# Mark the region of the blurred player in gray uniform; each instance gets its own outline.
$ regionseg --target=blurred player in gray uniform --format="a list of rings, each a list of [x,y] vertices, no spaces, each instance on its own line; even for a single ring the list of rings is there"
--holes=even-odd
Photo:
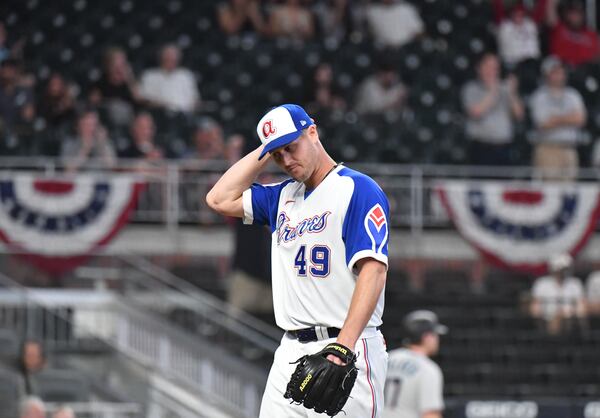
[[[405,317],[403,323],[407,337],[404,341],[405,348],[396,349],[389,352],[388,370],[385,386],[385,403],[384,418],[440,418],[444,409],[443,392],[443,377],[440,367],[428,357],[438,354],[439,346],[439,335],[447,334],[448,328],[440,324],[435,313],[424,310],[419,310],[410,313]]]

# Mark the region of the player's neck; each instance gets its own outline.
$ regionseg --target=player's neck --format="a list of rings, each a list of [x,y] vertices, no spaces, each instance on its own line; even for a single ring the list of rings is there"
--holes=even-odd
[[[424,347],[417,345],[412,345],[408,348],[410,348],[410,350],[414,352],[422,355],[428,357],[429,355],[427,351]]]
[[[334,169],[337,165],[335,161],[328,155],[324,155],[322,160],[318,167],[309,179],[304,182],[305,186],[307,190],[312,190],[316,188]]]

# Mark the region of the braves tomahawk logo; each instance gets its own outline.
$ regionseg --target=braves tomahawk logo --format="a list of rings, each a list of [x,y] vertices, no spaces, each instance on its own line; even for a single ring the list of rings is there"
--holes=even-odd
[[[288,223],[290,220],[284,212],[282,212],[278,215],[276,233],[277,231],[277,240],[278,246],[282,240],[285,243],[292,241],[306,233],[318,233],[324,230],[327,224],[327,219],[331,212],[327,211],[323,213],[303,220],[295,226],[290,226]]]
[[[379,203],[377,203],[369,210],[365,217],[364,223],[366,231],[372,242],[372,247],[373,251],[380,252],[386,242],[388,234],[387,221],[385,213],[383,209]]]
[[[265,121],[262,127],[262,132],[265,139],[268,139],[271,135],[275,134],[277,129],[276,128],[273,124],[273,120],[269,120]]]

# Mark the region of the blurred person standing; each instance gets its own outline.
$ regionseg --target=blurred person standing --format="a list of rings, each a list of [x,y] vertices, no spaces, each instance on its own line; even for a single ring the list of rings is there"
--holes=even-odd
[[[500,56],[504,64],[513,69],[520,62],[530,59],[538,59],[540,56],[540,49],[538,31],[536,23],[526,15],[524,6],[521,4],[516,4],[510,9],[509,18],[504,20],[499,24],[498,31],[498,43]]]
[[[20,83],[20,64],[15,60],[10,58],[0,62],[0,135],[6,136],[17,135],[23,131],[28,130],[35,116],[35,112],[34,97],[32,89]]]
[[[557,57],[551,56],[545,59],[542,64],[542,73],[545,81],[544,85],[537,89],[532,96],[530,104],[533,120],[536,131],[533,164],[536,168],[539,175],[544,178],[568,180],[576,179],[579,161],[576,147],[581,137],[581,128],[585,125],[587,114],[584,102],[580,94],[574,89],[566,85],[566,73],[562,63]]]
[[[46,418],[46,408],[44,402],[40,398],[36,397],[29,397],[22,401],[20,409],[20,418]]]
[[[469,151],[471,164],[480,165],[511,165],[511,151],[513,147],[514,126],[514,120],[521,120],[524,116],[524,108],[518,93],[518,81],[515,76],[511,76],[504,81],[500,77],[500,65],[495,54],[486,52],[480,59],[477,67],[478,79],[470,81],[462,88],[462,103],[467,115],[466,130],[467,135],[471,141]]]
[[[444,409],[443,390],[443,375],[439,366],[429,358],[438,354],[440,343],[439,335],[444,335],[448,332],[448,328],[440,323],[437,316],[434,312],[423,310],[417,310],[406,315],[403,321],[403,325],[406,336],[404,343],[405,347],[389,351],[388,368],[385,389],[385,403],[384,418],[441,418]]]
[[[374,41],[386,47],[395,48],[399,48],[410,42],[420,35],[424,32],[424,25],[416,8],[408,2],[401,0],[379,0],[370,2],[366,7],[365,11],[367,24]]]
[[[97,113],[92,110],[84,110],[79,115],[76,122],[76,132],[74,137],[69,138],[62,144],[61,157],[68,172],[74,172],[84,168],[113,168],[116,164],[116,153],[106,130],[100,123]]]
[[[379,65],[375,73],[365,78],[359,86],[355,100],[355,111],[360,114],[380,114],[388,111],[399,112],[402,110],[407,94],[407,90],[400,80],[396,70],[389,64],[384,62]]]
[[[540,277],[534,282],[531,294],[532,298],[530,306],[530,312],[533,317],[538,319],[543,328],[551,335],[556,335],[573,330],[575,319],[583,329],[585,325],[586,311],[584,291],[581,280],[570,275],[573,259],[569,254],[560,254],[551,258],[548,263],[549,275]]]
[[[131,68],[126,54],[123,49],[116,47],[111,47],[105,51],[103,64],[104,70],[100,79],[91,88],[89,95],[89,101],[92,106],[105,108],[107,113],[110,124],[120,127],[127,126],[133,118],[135,110],[141,99],[137,82]]]
[[[588,313],[591,315],[595,315],[600,316],[600,271],[593,271],[588,277],[586,283],[586,293]]]
[[[582,2],[577,0],[569,0],[560,4],[558,0],[548,0],[546,17],[548,25],[551,31],[550,36],[550,53],[558,57],[565,63],[574,66],[588,62],[595,61],[600,58],[600,43],[596,32],[586,27],[584,6]]]
[[[159,68],[150,69],[145,71],[142,75],[141,80],[141,94],[150,104],[167,110],[191,114],[198,108],[200,101],[200,96],[193,73],[188,69],[180,66],[181,56],[180,48],[172,44],[167,44],[160,50],[159,57]]]

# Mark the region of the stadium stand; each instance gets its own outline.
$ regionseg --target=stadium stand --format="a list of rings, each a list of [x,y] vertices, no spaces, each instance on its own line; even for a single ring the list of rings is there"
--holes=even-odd
[[[86,101],[91,88],[102,76],[103,52],[112,45],[124,48],[135,76],[154,66],[160,45],[172,41],[183,50],[183,65],[194,72],[201,97],[200,109],[194,117],[138,104],[152,115],[156,126],[156,141],[167,159],[183,161],[193,147],[193,135],[200,119],[210,117],[224,127],[227,135],[238,132],[253,139],[257,115],[279,102],[303,102],[315,68],[324,60],[332,65],[334,89],[350,104],[357,88],[381,61],[393,65],[409,92],[403,112],[359,116],[349,107],[319,110],[315,115],[326,146],[337,161],[368,163],[390,196],[393,226],[408,229],[418,224],[412,216],[415,188],[426,189],[424,213],[432,230],[449,227],[448,219],[437,220],[429,192],[435,188],[436,165],[465,165],[469,163],[459,89],[475,75],[474,66],[481,54],[496,48],[492,5],[486,0],[411,0],[425,23],[425,35],[398,49],[389,51],[374,43],[359,20],[350,12],[344,37],[318,36],[300,43],[286,38],[271,38],[251,32],[227,36],[219,31],[214,2],[109,0],[9,1],[0,5],[0,20],[5,24],[10,40],[27,39],[19,61],[22,79],[32,78],[35,97],[40,97],[49,78],[56,72],[65,78],[80,105]],[[158,417],[190,408],[182,417],[192,416],[208,404],[220,413],[240,414],[247,402],[256,409],[256,391],[265,375],[279,331],[261,322],[274,323],[271,314],[260,314],[259,320],[226,307],[226,259],[208,256],[198,262],[165,262],[170,273],[147,261],[124,261],[112,254],[99,263],[98,284],[72,274],[62,282],[100,297],[108,287],[117,300],[102,312],[121,328],[105,330],[101,319],[80,304],[66,298],[54,306],[56,296],[46,294],[44,307],[11,298],[14,283],[0,285],[9,297],[0,301],[0,364],[8,368],[16,361],[21,340],[30,333],[49,343],[49,353],[62,368],[48,368],[32,380],[44,401],[76,403],[99,401],[112,404],[105,415],[124,407],[121,417],[139,417],[153,404]],[[413,309],[432,309],[452,331],[444,337],[437,361],[444,372],[449,417],[463,417],[464,403],[472,399],[518,401],[539,400],[585,402],[600,398],[600,321],[591,316],[588,329],[551,337],[524,310],[534,276],[492,269],[476,282],[472,270],[448,263],[424,268],[420,282],[413,280],[411,268],[394,265],[389,273],[383,331],[391,349],[403,343],[398,319]],[[136,227],[164,222],[164,214],[175,205],[182,214],[169,224],[222,226],[225,221],[210,213],[197,200],[223,166],[200,163],[200,171],[183,166],[162,176],[170,183],[148,183],[135,214]],[[57,158],[63,140],[74,132],[73,120],[54,127],[38,113],[33,121],[0,127],[0,156]],[[600,65],[596,61],[569,68],[569,83],[583,96],[589,115],[579,152],[583,166],[592,164],[590,149],[600,138]],[[26,385],[15,371],[0,369],[0,418],[14,418]],[[540,60],[526,60],[511,70],[519,79],[519,92],[525,102],[540,84]],[[524,122],[516,126],[514,164],[530,165],[531,115],[527,114]],[[120,156],[131,144],[126,128],[110,123],[105,105],[97,109]],[[392,177],[380,163],[434,165],[430,174]],[[208,382],[216,393],[223,389],[220,377],[230,378],[227,394],[234,405],[228,410],[221,399],[203,399],[199,388]],[[81,335],[81,326],[97,318],[95,333]],[[195,409],[183,400],[189,392],[203,401]],[[188,245],[219,246],[210,237]],[[135,386],[154,389],[158,394],[134,393]],[[470,178],[470,172],[455,170],[451,176]],[[231,370],[233,364],[244,370],[241,377]],[[123,323],[109,316],[117,312]]]

